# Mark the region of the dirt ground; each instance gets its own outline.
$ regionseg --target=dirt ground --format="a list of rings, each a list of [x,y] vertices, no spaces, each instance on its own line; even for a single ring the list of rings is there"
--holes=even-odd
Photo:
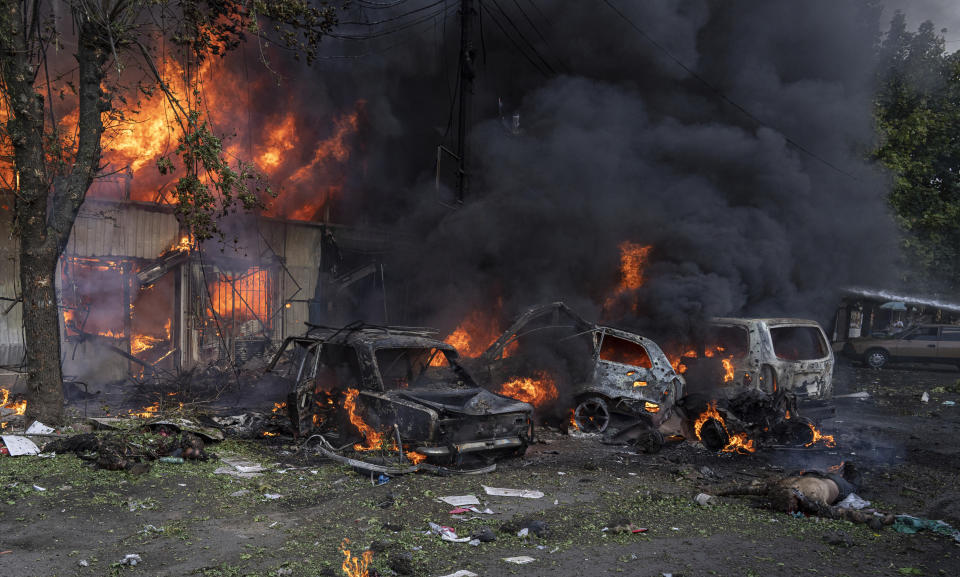
[[[89,575],[342,576],[343,542],[356,555],[368,547],[374,550],[371,568],[380,574],[443,576],[464,568],[482,576],[521,575],[565,576],[619,574],[643,576],[960,575],[960,546],[947,537],[925,533],[904,536],[888,527],[878,532],[844,522],[794,517],[764,509],[762,500],[728,496],[712,506],[699,506],[692,500],[697,493],[788,471],[855,461],[864,474],[865,488],[858,493],[882,511],[945,519],[960,529],[960,407],[941,404],[960,400],[956,368],[902,367],[875,371],[842,364],[838,369],[837,394],[866,391],[870,400],[836,399],[836,416],[822,421],[823,431],[837,435],[837,449],[769,450],[750,455],[713,454],[694,444],[674,443],[655,456],[547,430],[523,458],[501,462],[495,472],[476,476],[407,475],[376,486],[370,478],[291,446],[289,440],[227,441],[211,448],[218,456],[236,455],[268,466],[265,475],[245,480],[213,473],[222,463],[157,464],[143,475],[97,470],[73,456],[0,458],[0,577]],[[443,541],[429,530],[429,522],[453,527],[459,535],[470,535],[486,525],[497,539],[477,546]],[[438,496],[473,494],[494,513],[454,518]],[[544,493],[539,499],[487,496],[483,486],[534,489]],[[542,521],[543,536],[517,537],[518,528],[528,521]],[[118,564],[128,553],[141,556],[137,566]],[[517,566],[502,558],[530,556],[535,561]],[[635,533],[616,530],[630,523],[647,531]],[[927,390],[930,402],[919,400]]]

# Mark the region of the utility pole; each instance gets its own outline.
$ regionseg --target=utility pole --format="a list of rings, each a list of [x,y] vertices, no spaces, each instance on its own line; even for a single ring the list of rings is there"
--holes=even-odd
[[[467,134],[469,130],[475,73],[475,49],[473,43],[473,22],[475,14],[474,0],[461,0],[461,27],[459,89],[459,104],[457,142],[458,168],[457,181],[457,201],[462,204],[469,192],[470,181],[469,176]]]

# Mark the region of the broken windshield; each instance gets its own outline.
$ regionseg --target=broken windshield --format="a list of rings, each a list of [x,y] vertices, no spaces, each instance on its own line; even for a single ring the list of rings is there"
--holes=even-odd
[[[422,348],[388,348],[378,349],[375,354],[377,362],[385,388],[390,389],[404,388],[424,382],[442,378],[464,380],[457,370],[459,367],[452,364],[442,349],[424,347]]]

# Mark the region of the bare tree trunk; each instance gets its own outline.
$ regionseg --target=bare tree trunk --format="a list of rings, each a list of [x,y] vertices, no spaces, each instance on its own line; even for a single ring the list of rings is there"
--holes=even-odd
[[[101,112],[109,108],[101,92],[108,46],[93,24],[79,15],[77,60],[79,65],[77,150],[69,170],[56,159],[47,159],[43,97],[35,89],[36,77],[44,55],[38,37],[41,4],[4,0],[0,4],[0,78],[9,113],[7,128],[13,146],[17,175],[16,222],[20,245],[20,269],[27,371],[27,415],[51,425],[63,422],[63,395],[60,359],[59,311],[56,287],[56,266],[68,240],[80,206],[99,166],[102,125]]]

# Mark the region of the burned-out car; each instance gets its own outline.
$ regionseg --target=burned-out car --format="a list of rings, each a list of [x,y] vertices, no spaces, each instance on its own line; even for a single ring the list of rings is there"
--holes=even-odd
[[[680,369],[684,373],[690,390],[700,392],[705,386],[717,396],[731,397],[753,388],[772,394],[780,390],[790,392],[801,398],[827,399],[832,396],[833,382],[834,353],[822,328],[813,320],[785,318],[718,318],[712,320],[704,340],[682,354]]]
[[[452,346],[435,339],[431,330],[418,328],[356,326],[340,329],[313,327],[302,337],[287,338],[269,366],[268,375],[286,382],[290,388],[287,410],[296,434],[303,436],[318,432],[331,435],[362,437],[364,442],[354,445],[355,449],[401,449],[413,463],[426,458],[438,463],[460,463],[465,455],[489,456],[507,454],[521,454],[532,440],[532,408],[529,404],[495,394],[478,386],[458,362],[458,353]]]
[[[653,433],[671,414],[675,403],[684,393],[684,380],[674,370],[666,356],[652,340],[626,331],[596,325],[583,319],[563,303],[557,302],[532,308],[520,316],[471,366],[478,378],[485,386],[504,394],[511,394],[510,386],[518,379],[532,379],[542,388],[553,387],[552,394],[540,395],[537,409],[568,417],[572,426],[584,432],[604,432],[612,424],[617,428],[628,424],[636,428],[638,421]],[[658,435],[644,441],[651,443],[647,450],[657,450],[662,440]]]

